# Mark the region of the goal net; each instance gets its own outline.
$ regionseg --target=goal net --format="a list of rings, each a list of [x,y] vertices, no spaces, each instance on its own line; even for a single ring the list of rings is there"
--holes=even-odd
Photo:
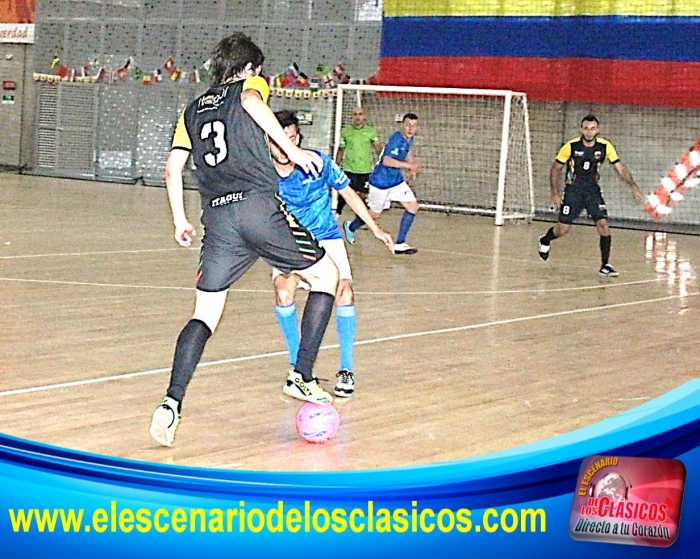
[[[351,115],[355,107],[362,106],[366,109],[369,124],[377,130],[381,142],[385,143],[391,134],[398,130],[404,114],[411,112],[418,116],[419,131],[411,152],[421,165],[421,173],[411,185],[423,208],[493,215],[497,226],[510,219],[531,219],[534,215],[533,187],[527,103],[526,95],[514,91],[365,85],[346,85],[338,86],[333,146],[338,146],[341,127],[352,124]]]

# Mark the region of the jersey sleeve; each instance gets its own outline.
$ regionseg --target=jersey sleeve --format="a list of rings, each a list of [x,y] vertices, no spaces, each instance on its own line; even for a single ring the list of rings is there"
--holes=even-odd
[[[184,109],[178,120],[173,137],[171,149],[182,149],[188,151],[192,151],[192,142],[186,127],[185,120],[185,112]]]
[[[346,142],[345,133],[347,129],[341,129],[341,131],[339,143],[339,149],[345,149],[346,145]]]
[[[392,159],[400,160],[398,154],[400,150],[401,143],[402,137],[400,133],[396,131],[389,139],[383,150],[382,157],[388,156],[394,158]]]
[[[371,130],[370,139],[370,143],[373,144],[377,144],[379,141],[379,139],[376,131],[372,126]]]
[[[559,163],[564,164],[570,159],[571,155],[571,142],[567,142],[562,146],[557,154],[556,159]]]
[[[327,184],[337,191],[341,190],[349,185],[350,181],[344,171],[333,161],[329,157],[321,156],[324,160],[324,168],[328,168]]]
[[[616,149],[613,144],[608,141],[607,142],[607,157],[610,163],[613,164],[617,163],[620,159]]]
[[[243,86],[242,91],[245,91],[251,89],[258,91],[262,97],[263,101],[267,103],[269,96],[269,87],[265,79],[259,76],[255,76],[245,80]]]

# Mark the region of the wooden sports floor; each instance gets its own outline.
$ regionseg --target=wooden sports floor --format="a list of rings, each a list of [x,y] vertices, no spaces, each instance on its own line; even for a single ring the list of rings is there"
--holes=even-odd
[[[408,240],[421,249],[416,256],[394,257],[364,229],[349,251],[354,269],[358,328],[355,363],[357,390],[353,398],[336,402],[343,421],[336,439],[324,445],[309,445],[297,435],[293,422],[300,403],[281,394],[287,368],[285,346],[276,321],[269,268],[260,262],[232,289],[221,325],[207,347],[184,403],[183,419],[173,448],[158,447],[148,434],[151,414],[165,392],[176,338],[191,315],[198,250],[178,248],[173,239],[165,189],[0,174],[0,432],[81,451],[161,463],[249,470],[305,471],[385,468],[453,460],[493,452],[557,436],[624,412],[695,378],[700,357],[700,301],[697,276],[700,237],[613,229],[612,262],[621,277],[602,281],[598,276],[598,237],[593,227],[574,227],[568,237],[554,243],[549,262],[541,262],[536,251],[537,239],[550,225],[539,222],[494,227],[490,218],[420,212]],[[314,371],[332,384],[339,360],[333,317]],[[394,234],[401,212],[391,209],[380,222]],[[186,192],[190,220],[198,220],[198,193]],[[307,296],[299,294],[300,310]]]

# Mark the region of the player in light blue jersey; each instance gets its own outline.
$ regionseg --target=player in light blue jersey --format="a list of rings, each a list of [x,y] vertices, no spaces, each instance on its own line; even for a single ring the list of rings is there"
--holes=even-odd
[[[350,181],[342,169],[325,154],[319,153],[323,161],[322,171],[316,176],[296,166],[272,139],[270,145],[274,165],[279,176],[279,194],[285,203],[287,210],[309,231],[332,258],[339,270],[339,282],[335,297],[336,313],[336,325],[340,348],[340,366],[336,378],[335,394],[340,397],[350,397],[354,392],[353,351],[356,329],[356,316],[350,264],[341,233],[333,214],[331,204],[330,188],[335,189],[351,208],[363,221],[378,239],[393,251],[392,237],[378,226],[360,197],[349,185]],[[301,278],[295,274],[285,275],[275,269],[273,275],[277,301],[275,311],[289,351],[290,375],[295,364],[299,347],[299,335],[294,295]],[[290,139],[298,146],[301,140],[298,118],[292,111],[278,111],[275,115]],[[294,380],[288,377],[287,385]],[[294,391],[284,392],[294,396]],[[302,332],[305,325],[302,319]]]
[[[409,172],[409,180],[414,180],[420,171],[421,167],[410,152],[415,136],[418,131],[418,117],[412,113],[407,113],[403,118],[401,128],[390,137],[369,180],[369,191],[368,204],[372,217],[377,219],[384,209],[388,209],[393,201],[401,203],[405,210],[401,220],[399,231],[394,249],[394,254],[415,254],[417,249],[407,244],[406,237],[412,225],[419,206],[413,191],[406,181],[403,174],[404,169]],[[344,222],[343,227],[347,242],[354,245],[356,230],[362,226],[362,221],[358,217],[354,220]]]

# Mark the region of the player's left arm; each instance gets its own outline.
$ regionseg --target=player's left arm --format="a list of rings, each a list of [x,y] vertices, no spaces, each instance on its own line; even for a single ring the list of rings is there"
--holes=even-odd
[[[257,77],[247,79],[244,85],[244,89],[241,95],[241,104],[243,108],[250,116],[275,142],[287,155],[291,160],[307,172],[317,176],[323,165],[321,158],[314,152],[302,149],[294,145],[282,128],[274,114],[266,102],[269,89],[264,79]]]
[[[613,164],[616,171],[622,180],[628,184],[632,189],[634,197],[637,201],[641,201],[643,197],[642,193],[640,189],[634,180],[630,172],[624,164],[619,160]]]
[[[419,162],[414,158],[413,154],[409,151],[406,157],[406,161],[411,165],[409,175],[409,180],[415,180],[420,172],[421,170],[421,166]]]
[[[373,218],[361,197],[350,187],[346,186],[337,192],[345,199],[347,204],[359,218],[363,220],[368,227],[372,232],[376,238],[380,240],[393,252],[393,240],[390,234],[381,229]]]
[[[615,147],[612,143],[606,141],[607,143],[607,158],[614,167],[621,179],[629,185],[632,189],[634,197],[638,201],[642,201],[642,193],[626,166],[621,161]]]

